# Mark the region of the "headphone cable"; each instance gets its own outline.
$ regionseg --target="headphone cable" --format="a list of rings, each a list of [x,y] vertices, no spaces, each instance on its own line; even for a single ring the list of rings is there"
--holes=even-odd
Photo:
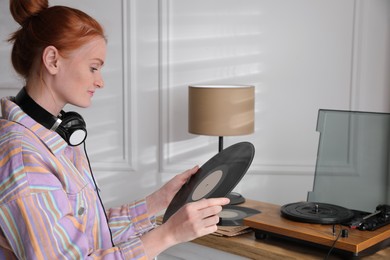
[[[113,241],[113,238],[111,230],[109,226],[109,222],[108,218],[104,205],[100,196],[100,190],[94,177],[94,176],[90,162],[87,152],[86,145],[86,141],[84,141],[84,148],[85,156],[86,156],[90,172],[95,188],[96,193],[101,205],[103,209],[104,215],[105,216],[109,231],[110,235],[110,239],[113,247],[115,247],[115,245]]]

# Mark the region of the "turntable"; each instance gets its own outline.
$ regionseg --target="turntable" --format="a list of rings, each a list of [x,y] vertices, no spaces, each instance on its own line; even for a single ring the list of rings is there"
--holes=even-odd
[[[390,214],[384,211],[382,223],[373,228],[357,228],[357,224],[376,214],[381,204],[386,208],[390,201],[390,174],[389,170],[390,114],[350,111],[320,110],[318,115],[317,130],[320,134],[313,191],[308,193],[307,201],[289,203],[282,206],[273,205],[266,209],[262,209],[262,214],[255,215],[244,219],[243,224],[255,229],[256,238],[262,239],[272,236],[334,251],[352,258],[356,258],[370,254],[390,245]]]
[[[304,247],[316,248],[324,252],[324,255],[332,249],[334,253],[345,258],[357,259],[374,253],[381,249],[390,245],[390,224],[379,229],[372,231],[362,231],[345,226],[329,224],[308,223],[292,220],[281,215],[281,206],[274,204],[260,202],[256,202],[256,206],[262,213],[248,217],[243,220],[243,224],[254,229],[256,238],[260,242],[264,239],[279,240],[294,244],[300,245]]]

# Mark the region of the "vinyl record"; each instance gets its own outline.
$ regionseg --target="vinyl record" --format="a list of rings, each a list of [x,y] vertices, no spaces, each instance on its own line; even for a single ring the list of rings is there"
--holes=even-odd
[[[255,209],[244,207],[233,205],[225,205],[227,206],[223,206],[223,208],[219,215],[220,219],[218,225],[223,226],[242,226],[243,224],[243,219],[250,216],[261,213],[261,212]]]
[[[311,202],[298,202],[296,203],[287,204],[281,207],[281,213],[283,217],[290,219],[295,221],[308,223],[327,224],[339,224],[349,220],[354,216],[354,213],[350,210],[346,208],[332,204]]]
[[[246,142],[241,142],[230,146],[218,153],[199,168],[198,172],[193,175],[190,179],[177,193],[169,205],[163,217],[163,223],[165,221],[186,203],[197,201],[204,198],[208,198],[225,197],[238,183],[246,173],[253,160],[255,150],[253,144]]]

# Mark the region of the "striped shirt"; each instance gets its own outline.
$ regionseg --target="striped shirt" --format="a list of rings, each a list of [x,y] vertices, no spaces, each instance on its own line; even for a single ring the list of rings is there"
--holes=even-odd
[[[142,200],[116,208],[112,208],[106,211],[107,218],[97,195],[94,183],[85,154],[81,148],[69,146],[56,132],[47,129],[35,121],[25,113],[9,97],[1,99],[2,118],[0,118],[0,259],[139,259],[146,259],[143,245],[139,237],[144,233],[155,227],[154,217],[148,215],[146,201]]]

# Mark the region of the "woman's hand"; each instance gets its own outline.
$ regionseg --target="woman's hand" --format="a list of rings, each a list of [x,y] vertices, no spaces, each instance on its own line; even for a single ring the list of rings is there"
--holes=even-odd
[[[229,203],[229,199],[225,198],[210,198],[188,203],[182,207],[163,224],[155,229],[141,236],[145,251],[149,258],[151,259],[159,254],[163,251],[172,246],[180,243],[190,241],[196,238],[215,232],[217,229],[217,225],[219,221],[219,217],[218,214],[222,211],[222,206]]]
[[[228,204],[230,201],[226,198],[211,198],[209,199],[202,199],[195,202],[187,203],[168,219],[163,225],[172,236],[176,243],[186,242],[205,235],[215,232],[217,229],[217,225],[219,221],[219,217],[218,214],[222,211],[222,206]]]
[[[154,215],[160,211],[168,207],[169,204],[172,200],[175,195],[180,189],[191,177],[193,175],[198,171],[199,167],[195,165],[195,167],[177,175],[165,184],[158,190],[147,197],[146,196],[146,200],[148,207],[148,211],[150,215]]]

